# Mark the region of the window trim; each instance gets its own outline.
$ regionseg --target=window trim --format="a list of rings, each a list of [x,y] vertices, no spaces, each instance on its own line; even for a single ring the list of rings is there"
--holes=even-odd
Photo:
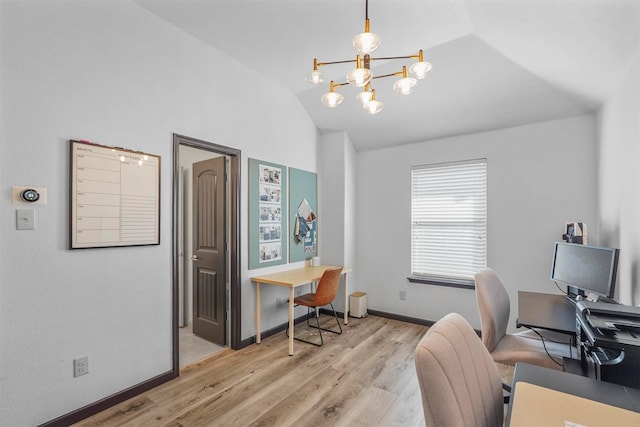
[[[475,283],[470,281],[468,282],[457,282],[452,280],[444,279],[440,280],[432,278],[421,276],[409,276],[405,279],[412,283],[416,283],[428,285],[441,286],[446,287],[466,289],[475,290]]]

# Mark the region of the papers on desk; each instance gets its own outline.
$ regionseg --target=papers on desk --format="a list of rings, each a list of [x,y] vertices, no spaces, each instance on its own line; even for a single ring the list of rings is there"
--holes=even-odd
[[[515,384],[510,422],[510,427],[535,426],[595,427],[608,427],[614,425],[618,427],[640,427],[640,413],[635,412],[536,385],[520,381]]]

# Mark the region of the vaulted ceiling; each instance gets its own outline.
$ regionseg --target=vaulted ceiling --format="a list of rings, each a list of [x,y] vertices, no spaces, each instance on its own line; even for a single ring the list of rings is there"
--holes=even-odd
[[[295,94],[321,132],[346,130],[358,151],[556,119],[596,111],[616,84],[630,61],[637,57],[640,47],[640,0],[369,0],[370,29],[381,36],[382,44],[372,57],[416,55],[420,48],[434,68],[411,95],[403,96],[392,92],[393,77],[375,81],[376,97],[385,104],[378,115],[367,115],[354,98],[360,89],[348,86],[337,89],[346,98],[337,108],[329,109],[320,102],[321,95],[328,91],[328,83],[316,88],[308,84],[303,77],[312,69],[314,59],[332,61],[355,59],[352,37],[364,30],[365,0],[134,0],[141,6],[281,85]],[[396,72],[411,61],[374,61],[371,68],[375,76]],[[351,64],[320,67],[329,79],[342,82]]]

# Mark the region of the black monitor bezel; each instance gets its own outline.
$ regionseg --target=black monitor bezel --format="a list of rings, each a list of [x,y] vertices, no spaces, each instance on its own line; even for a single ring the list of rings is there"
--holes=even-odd
[[[592,293],[605,298],[613,299],[615,291],[617,276],[617,271],[619,255],[619,249],[615,248],[600,246],[586,245],[564,242],[555,242],[554,246],[550,277],[552,281],[566,285],[588,293]],[[579,283],[573,283],[558,279],[554,277],[557,253],[559,246],[567,246],[569,245],[591,249],[602,250],[611,253],[612,258],[608,278],[607,288],[608,292],[605,294],[597,290],[585,286]]]

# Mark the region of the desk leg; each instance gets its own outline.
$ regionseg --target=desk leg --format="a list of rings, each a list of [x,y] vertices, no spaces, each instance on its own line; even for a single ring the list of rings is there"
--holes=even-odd
[[[261,296],[260,287],[260,283],[256,281],[256,312],[255,316],[256,320],[256,344],[260,344],[261,342],[261,331],[260,306]]]
[[[293,356],[294,328],[294,288],[291,286],[289,294],[289,352],[289,356]]]
[[[344,324],[346,325],[348,324],[349,308],[349,295],[347,281],[347,275],[345,272],[344,277]]]

